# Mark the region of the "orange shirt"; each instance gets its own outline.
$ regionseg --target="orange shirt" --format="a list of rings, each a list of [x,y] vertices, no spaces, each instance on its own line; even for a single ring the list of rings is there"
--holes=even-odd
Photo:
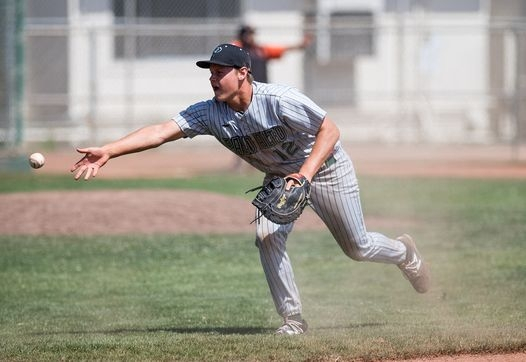
[[[269,44],[267,45],[257,45],[256,47],[247,49],[250,53],[251,50],[256,53],[255,55],[268,59],[277,59],[283,56],[287,49],[287,47],[278,45],[273,45]],[[237,46],[242,47],[242,43],[238,40],[236,40],[231,43]]]

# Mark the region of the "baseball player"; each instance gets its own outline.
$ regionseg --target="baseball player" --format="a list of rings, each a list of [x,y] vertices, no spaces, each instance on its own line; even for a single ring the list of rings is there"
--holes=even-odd
[[[77,149],[83,156],[71,169],[75,179],[95,177],[101,168],[112,158],[157,147],[167,142],[200,135],[212,135],[222,144],[257,169],[265,173],[265,181],[275,175],[284,176],[294,173],[302,173],[311,183],[311,200],[313,209],[323,221],[345,254],[354,260],[395,264],[417,292],[424,293],[429,289],[429,272],[411,237],[406,234],[394,239],[366,229],[361,207],[357,180],[351,160],[340,144],[338,128],[322,109],[306,96],[292,87],[256,82],[252,79],[249,54],[241,48],[230,44],[221,44],[215,48],[209,60],[198,61],[196,66],[210,70],[210,82],[214,95],[212,99],[193,104],[168,121],[144,127],[116,141],[103,146]],[[302,315],[300,296],[286,248],[286,242],[294,224],[278,225],[261,216],[256,223],[256,245],[259,250],[261,262],[277,312],[283,319],[283,324],[276,330],[276,334],[294,335],[304,333],[308,326]]]

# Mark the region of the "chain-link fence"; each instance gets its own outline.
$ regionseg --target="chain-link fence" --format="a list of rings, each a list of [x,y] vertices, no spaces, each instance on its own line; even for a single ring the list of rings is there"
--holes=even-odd
[[[526,27],[523,17],[491,18],[480,6],[466,9],[454,14],[423,11],[417,7],[410,11],[387,5],[381,10],[331,9],[322,6],[322,1],[297,1],[285,11],[275,12],[271,7],[246,1],[62,0],[8,0],[2,4],[2,63],[2,82],[8,85],[1,97],[0,133],[2,142],[12,144],[23,141],[102,142],[142,125],[167,119],[190,104],[211,97],[208,74],[194,65],[196,60],[208,57],[215,44],[233,41],[239,25],[247,20],[257,27],[257,37],[262,42],[295,43],[306,33],[313,34],[314,43],[305,51],[292,52],[270,64],[271,81],[291,84],[300,88],[330,112],[343,131],[344,137],[368,141],[439,142],[524,142],[526,138]]]
[[[0,143],[9,146],[17,146],[21,144],[23,140],[23,122],[22,118],[23,82],[23,4],[15,1],[5,1],[0,3],[0,83],[2,86],[0,89]]]

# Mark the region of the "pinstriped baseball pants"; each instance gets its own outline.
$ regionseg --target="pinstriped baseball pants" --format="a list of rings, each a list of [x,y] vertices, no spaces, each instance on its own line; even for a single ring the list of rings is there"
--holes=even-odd
[[[323,221],[345,254],[354,260],[398,264],[404,261],[406,252],[405,246],[397,240],[391,239],[377,232],[368,232],[365,225],[360,201],[358,184],[352,162],[346,152],[339,147],[314,177],[311,187],[311,200],[313,209]],[[286,240],[293,227],[293,223],[286,225],[278,225],[261,216],[256,227],[256,245],[259,249],[261,262],[272,297],[278,314],[284,317],[301,313],[301,302],[292,267],[286,248]]]

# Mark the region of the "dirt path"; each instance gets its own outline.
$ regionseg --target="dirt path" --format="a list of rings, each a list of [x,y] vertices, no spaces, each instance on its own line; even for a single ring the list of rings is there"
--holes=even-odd
[[[251,232],[254,212],[250,204],[246,199],[193,191],[169,191],[120,190],[116,191],[20,193],[0,195],[0,219],[6,221],[0,224],[0,234],[54,234],[71,235],[145,233],[222,233]],[[355,145],[347,148],[353,159],[359,175],[379,175],[403,177],[421,176],[526,179],[526,161],[520,157],[520,152],[513,155],[509,147],[483,146],[396,146]],[[235,158],[223,148],[205,143],[197,146],[189,145],[183,141],[183,146],[167,145],[162,148],[119,158],[111,161],[100,171],[99,178],[178,178],[229,170],[240,173],[252,172],[247,164],[234,169]],[[72,148],[58,151],[45,153],[47,161],[42,169],[36,170],[34,174],[68,174],[70,168],[80,157]],[[312,211],[308,210],[296,225],[297,229],[318,229],[324,227]],[[412,220],[383,220],[368,218],[367,223],[372,228],[388,225],[411,225]]]
[[[419,145],[385,145],[358,144],[345,147],[353,159],[358,175],[378,175],[408,177],[418,176],[488,178],[526,179],[526,149],[515,149],[508,146],[462,146],[440,145],[429,146]],[[234,169],[234,156],[225,148],[204,142],[193,145],[183,140],[181,145],[168,144],[158,149],[131,155],[112,160],[101,172],[100,177],[109,178],[134,178],[187,177],[192,175],[223,171],[250,172],[250,166],[246,165]],[[37,171],[42,173],[65,174],[80,157],[72,148],[51,152],[43,152],[47,159],[45,167]],[[40,150],[31,150],[27,153],[35,152]]]

